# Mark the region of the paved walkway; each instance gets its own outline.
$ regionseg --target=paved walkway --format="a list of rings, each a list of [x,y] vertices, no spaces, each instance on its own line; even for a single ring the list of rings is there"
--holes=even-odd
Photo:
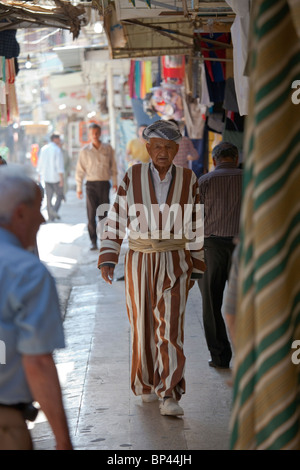
[[[144,404],[139,397],[134,396],[130,389],[130,329],[125,306],[124,281],[115,281],[111,287],[103,281],[96,266],[98,253],[89,251],[89,240],[86,227],[85,202],[77,199],[74,191],[69,191],[60,211],[61,221],[44,225],[39,232],[38,241],[41,258],[55,276],[63,310],[67,348],[54,353],[63,389],[65,407],[67,412],[74,448],[78,450],[156,450],[228,450],[229,433],[228,429],[232,390],[227,384],[231,372],[213,369],[208,366],[209,357],[203,331],[200,292],[197,285],[192,288],[188,300],[185,323],[186,393],[180,401],[185,413],[182,418],[160,416],[158,402]],[[36,449],[55,449],[51,428],[41,412],[32,429]],[[120,264],[116,270],[116,278],[122,275],[124,247]]]

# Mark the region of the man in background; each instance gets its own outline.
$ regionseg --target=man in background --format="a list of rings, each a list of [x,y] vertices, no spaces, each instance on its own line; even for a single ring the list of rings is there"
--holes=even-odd
[[[56,219],[61,219],[58,213],[61,203],[64,198],[64,160],[61,148],[61,143],[60,136],[56,134],[53,134],[50,139],[50,143],[42,147],[39,157],[37,168],[39,176],[39,182],[42,178],[45,184],[45,189],[47,200],[48,221],[53,221]],[[54,194],[56,198],[54,205],[52,201]]]
[[[86,179],[86,198],[88,221],[88,230],[91,243],[91,250],[97,250],[97,229],[96,218],[97,208],[103,204],[109,204],[110,180],[112,181],[114,191],[117,191],[117,167],[115,159],[114,151],[110,144],[104,143],[100,140],[101,134],[101,128],[98,124],[92,123],[89,127],[89,137],[90,143],[84,146],[80,152],[77,164],[76,171],[77,197],[82,200],[83,194],[82,190],[83,180]],[[105,213],[99,217],[100,221],[106,215]]]
[[[138,127],[137,135],[138,134],[137,138],[130,140],[127,145],[126,152],[126,160],[128,161],[128,165],[130,166],[137,163],[149,163],[150,159],[148,152],[146,148],[146,142],[143,138],[143,130],[147,127],[144,123]]]
[[[212,155],[215,169],[199,178],[200,203],[204,205],[204,255],[207,268],[203,276],[198,282],[202,296],[203,308],[203,323],[207,345],[211,355],[210,366],[220,368],[228,368],[232,355],[231,346],[227,335],[226,328],[222,313],[223,293],[228,279],[231,266],[232,255],[235,245],[235,239],[239,233],[239,225],[242,194],[242,170],[238,168],[238,150],[232,143],[222,142],[213,148]]]

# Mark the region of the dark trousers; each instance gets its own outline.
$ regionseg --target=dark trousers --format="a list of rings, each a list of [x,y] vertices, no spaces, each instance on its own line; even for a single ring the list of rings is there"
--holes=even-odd
[[[221,310],[223,301],[223,295],[226,283],[228,279],[231,265],[232,252],[235,246],[232,239],[220,237],[207,237],[204,242],[204,249],[206,266],[207,268],[203,276],[198,282],[202,297],[203,307],[203,321],[206,340],[213,362],[217,365],[228,365],[232,356],[231,346],[227,334],[226,327]]]
[[[45,189],[47,201],[47,208],[48,216],[50,220],[53,220],[59,209],[62,201],[64,198],[64,188],[59,185],[59,183],[51,183],[45,182]],[[52,203],[52,199],[55,194],[56,198],[54,205]]]
[[[109,204],[110,181],[88,181],[86,184],[86,200],[88,220],[88,232],[92,243],[97,243],[97,227],[96,218],[97,208],[102,204]],[[100,220],[107,214],[102,214],[102,215],[97,218]]]

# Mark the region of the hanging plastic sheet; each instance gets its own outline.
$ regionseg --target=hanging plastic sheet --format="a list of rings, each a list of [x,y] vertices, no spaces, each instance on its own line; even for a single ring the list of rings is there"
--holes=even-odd
[[[163,78],[165,82],[169,82],[180,85],[183,84],[184,79],[185,75],[185,60],[184,56],[162,56],[162,72]]]

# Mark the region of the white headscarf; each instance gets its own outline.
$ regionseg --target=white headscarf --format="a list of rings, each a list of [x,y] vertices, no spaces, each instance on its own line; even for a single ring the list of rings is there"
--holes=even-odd
[[[146,128],[144,129],[143,133],[143,137],[148,143],[151,138],[160,138],[174,141],[178,144],[182,137],[182,136],[180,131],[178,127],[175,123],[168,121],[160,120],[151,124]]]

